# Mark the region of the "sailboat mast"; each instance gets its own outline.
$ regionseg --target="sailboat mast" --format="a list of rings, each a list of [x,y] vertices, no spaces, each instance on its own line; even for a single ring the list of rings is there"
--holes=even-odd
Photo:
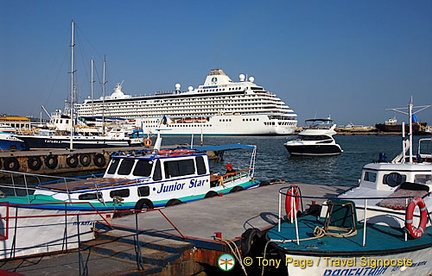
[[[74,103],[74,95],[75,85],[74,76],[75,72],[74,65],[74,55],[75,39],[74,34],[75,28],[75,24],[73,20],[72,19],[71,27],[72,31],[71,32],[71,69],[70,74],[71,72],[71,77],[70,84],[71,82],[70,93],[70,122],[70,148],[72,151],[73,147],[73,138],[74,132],[73,125],[74,113],[73,115]]]
[[[94,116],[94,81],[95,83],[94,78],[94,60],[95,59],[91,58],[91,92],[92,108],[92,116]]]
[[[105,100],[106,82],[107,84],[106,77],[106,58],[104,55],[103,69],[102,94],[103,94],[102,113],[102,134],[105,135]]]

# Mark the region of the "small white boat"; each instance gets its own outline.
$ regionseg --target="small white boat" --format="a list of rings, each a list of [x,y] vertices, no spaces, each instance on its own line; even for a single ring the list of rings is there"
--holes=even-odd
[[[15,137],[14,134],[7,132],[0,132],[0,151],[7,150],[25,150],[28,148],[27,147],[23,140],[21,140]]]
[[[343,152],[339,144],[337,144],[333,137],[336,133],[335,129],[336,125],[331,119],[310,119],[306,121],[306,128],[301,131],[298,139],[287,141],[284,145],[290,154],[294,156],[325,156],[338,155]]]
[[[16,128],[11,127],[10,125],[0,124],[0,151],[9,150],[26,150],[27,148],[26,144],[21,140],[15,137],[16,132]]]

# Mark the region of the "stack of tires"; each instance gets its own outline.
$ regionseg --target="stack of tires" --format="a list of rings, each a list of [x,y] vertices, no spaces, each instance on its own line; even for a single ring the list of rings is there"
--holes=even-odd
[[[56,155],[51,154],[43,156],[44,155],[38,155],[18,158],[13,156],[8,157],[0,158],[0,169],[11,171],[20,171],[21,168],[25,170],[26,164],[29,170],[27,171],[29,172],[35,173],[41,170],[45,171],[68,168],[74,169],[77,168],[83,168],[91,166],[95,166],[97,168],[103,168],[107,165],[107,161],[105,155],[101,153],[92,154],[86,153],[82,153],[80,154],[70,154],[66,156]],[[59,160],[60,160],[66,163],[59,162]],[[65,160],[62,158],[66,158]]]

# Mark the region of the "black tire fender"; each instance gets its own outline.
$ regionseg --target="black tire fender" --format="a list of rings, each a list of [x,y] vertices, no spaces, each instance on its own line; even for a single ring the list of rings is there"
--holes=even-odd
[[[242,252],[242,256],[248,256],[254,244],[261,238],[262,234],[262,233],[259,229],[253,228],[249,228],[242,234],[241,247]]]
[[[147,199],[140,199],[136,204],[135,206],[135,210],[140,211],[146,211],[152,209],[154,209],[154,205],[151,200]]]
[[[270,185],[270,182],[266,181],[261,181],[259,185],[259,187],[267,186]]]
[[[213,191],[209,191],[205,196],[205,198],[209,198],[218,196],[219,194],[217,192]]]
[[[72,168],[76,168],[78,165],[78,156],[76,155],[71,155],[67,157],[66,160],[67,165]]]
[[[99,153],[94,155],[94,164],[98,167],[102,167],[106,165],[106,163],[105,156],[103,154]]]
[[[81,165],[86,167],[90,165],[91,161],[90,155],[86,153],[82,154],[81,154],[79,158]]]
[[[39,156],[32,156],[28,158],[27,163],[28,167],[33,170],[39,170],[43,164],[42,161]]]
[[[14,157],[6,157],[4,161],[4,169],[7,170],[14,171],[18,171],[20,167],[20,164],[18,160]]]
[[[48,155],[47,157],[46,155],[44,162],[47,167],[51,169],[55,169],[56,168],[58,164],[58,160],[57,156],[52,155]]]
[[[177,199],[171,199],[166,203],[166,207],[168,207],[182,204],[183,202],[181,200]]]
[[[236,186],[230,190],[230,193],[238,192],[243,190],[245,189],[241,186]]]

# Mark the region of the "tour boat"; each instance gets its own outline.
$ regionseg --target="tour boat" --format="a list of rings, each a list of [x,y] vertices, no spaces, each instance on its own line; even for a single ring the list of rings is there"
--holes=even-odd
[[[91,227],[95,221],[106,220],[106,215],[116,211],[145,210],[179,204],[238,191],[256,186],[261,183],[254,178],[256,147],[238,144],[203,148],[199,150],[191,148],[161,148],[162,138],[158,135],[154,148],[146,150],[119,152],[112,155],[111,160],[103,176],[88,176],[78,179],[61,177],[39,184],[33,189],[28,186],[32,181],[49,177],[45,176],[8,171],[0,171],[5,180],[12,181],[2,186],[4,193],[0,203],[0,237],[3,241],[0,245],[0,258],[60,250],[65,247],[66,242],[70,248],[78,246],[78,241],[92,238]],[[210,165],[207,150],[217,151],[231,149],[247,149],[252,151],[250,167],[227,174],[214,174],[210,172]]]

